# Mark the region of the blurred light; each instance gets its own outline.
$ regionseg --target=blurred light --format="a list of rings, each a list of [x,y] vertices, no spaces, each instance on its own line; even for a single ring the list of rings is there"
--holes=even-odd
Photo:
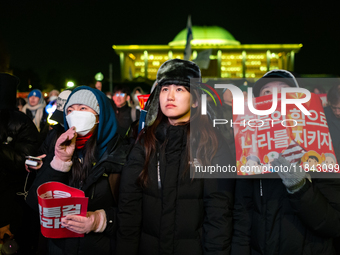
[[[145,66],[145,63],[143,62],[135,62],[134,65],[137,66]]]
[[[32,85],[27,86],[29,87],[30,90],[32,87]]]
[[[69,88],[71,88],[75,86],[74,82],[70,81],[68,82],[67,82],[66,86]]]
[[[102,81],[104,78],[103,74],[100,72],[98,73],[94,76],[97,82],[98,81]]]
[[[46,105],[45,110],[48,114],[52,114],[56,109],[57,108],[56,104],[51,104],[51,101],[50,103]]]
[[[44,97],[47,97],[49,95],[46,93],[44,93]]]
[[[55,121],[50,119],[50,118],[52,115],[52,114],[51,112],[48,116],[47,121],[48,124],[52,126],[57,124],[59,123]]]
[[[131,52],[128,56],[133,60],[137,59],[136,58]]]

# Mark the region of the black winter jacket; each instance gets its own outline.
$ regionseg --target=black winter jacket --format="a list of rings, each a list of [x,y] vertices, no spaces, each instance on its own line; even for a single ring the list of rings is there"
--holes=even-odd
[[[75,238],[51,239],[49,250],[51,255],[56,254],[82,254],[112,254],[114,247],[114,238],[116,230],[116,221],[115,217],[116,213],[116,203],[113,197],[108,178],[111,173],[115,174],[119,174],[125,162],[130,147],[131,146],[121,139],[117,134],[109,143],[105,152],[102,157],[93,168],[81,189],[85,192],[85,196],[89,197],[88,206],[88,211],[94,211],[104,209],[106,213],[107,222],[107,226],[103,233],[96,233],[92,232],[85,234],[84,238]],[[49,181],[57,181],[69,185],[69,176],[70,172],[66,173],[57,171],[50,167],[50,162],[44,162],[43,168],[39,172],[33,186],[30,190],[27,200],[30,206],[37,210],[37,200],[36,189],[42,184]]]
[[[186,150],[186,126],[165,126],[161,124],[156,133],[160,173],[159,182],[157,175],[157,154],[150,159],[148,171],[149,181],[147,188],[142,188],[136,181],[143,168],[145,159],[144,146],[137,142],[129,156],[127,164],[124,166],[121,179],[118,220],[117,253],[126,255],[133,254],[183,254],[187,255],[212,254],[229,254],[232,226],[232,207],[234,183],[234,179],[206,179],[190,178],[189,172],[185,172],[189,162],[185,160]],[[213,160],[213,164],[232,164],[230,153],[227,146],[223,146]],[[167,141],[165,146],[161,146],[165,140]]]
[[[277,175],[277,179],[245,179],[236,181],[234,216],[234,230],[232,246],[232,255],[261,254],[276,255],[309,255],[313,254],[318,255],[322,255],[335,254],[333,247],[333,238],[340,235],[340,175],[332,173],[311,173],[311,182],[307,179],[305,186],[300,190],[293,194],[289,194],[278,175],[274,172],[269,175]],[[320,175],[330,177],[321,179]]]
[[[340,158],[340,119],[336,118],[330,106],[328,106],[324,108],[325,115],[326,117],[329,130],[331,137],[334,150],[336,156],[339,162]]]
[[[18,221],[20,210],[15,202],[16,192],[23,192],[24,188],[25,180],[27,173],[25,169],[25,156],[32,155],[36,155],[36,152],[39,146],[38,131],[33,122],[23,113],[16,110],[0,109],[0,163],[0,200],[2,205],[0,212],[0,228],[14,222]]]

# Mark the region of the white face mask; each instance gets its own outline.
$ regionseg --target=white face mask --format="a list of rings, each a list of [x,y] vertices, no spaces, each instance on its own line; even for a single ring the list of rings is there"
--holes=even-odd
[[[76,128],[76,133],[80,135],[80,136],[84,136],[89,133],[96,123],[96,118],[94,114],[90,112],[84,111],[72,111],[71,113],[66,116],[66,119],[69,127],[75,126]]]
[[[57,99],[59,97],[55,96],[51,96],[49,99],[50,103],[51,102]]]

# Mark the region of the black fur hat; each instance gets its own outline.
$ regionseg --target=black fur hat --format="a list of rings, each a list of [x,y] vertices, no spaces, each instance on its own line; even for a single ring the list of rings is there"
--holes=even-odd
[[[195,78],[201,79],[201,72],[198,66],[194,62],[178,59],[172,59],[163,63],[159,69],[157,73],[157,81],[160,86],[166,85],[170,85],[172,84],[185,86],[190,87],[190,79]]]
[[[146,118],[146,126],[151,126],[156,119],[158,113],[159,97],[160,91],[162,86],[167,85],[180,85],[188,87],[192,86],[196,87],[200,86],[201,76],[201,72],[198,66],[193,62],[185,60],[177,59],[172,59],[163,63],[159,69],[157,73],[157,79],[156,81],[158,84],[153,92],[150,96],[148,101],[148,108]],[[190,79],[196,79],[195,82],[190,83]]]

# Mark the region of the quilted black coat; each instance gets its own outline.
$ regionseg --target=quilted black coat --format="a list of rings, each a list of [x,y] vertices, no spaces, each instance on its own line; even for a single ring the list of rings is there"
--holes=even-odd
[[[299,191],[293,194],[289,194],[276,172],[271,175],[277,175],[278,179],[245,179],[236,181],[234,219],[234,232],[232,244],[232,255],[260,254],[297,255],[308,254],[306,255],[316,254],[320,255],[335,254],[333,246],[333,238],[340,236],[340,184],[339,173],[311,173],[311,182],[307,179],[305,186]]]
[[[137,142],[129,156],[127,164],[123,168],[120,190],[118,221],[117,253],[126,255],[133,254],[183,254],[187,255],[212,254],[229,254],[230,248],[232,225],[232,212],[234,179],[206,179],[190,178],[189,171],[185,172],[188,162],[186,156],[186,126],[169,126],[161,123],[156,132],[157,144],[159,154],[160,180],[157,176],[157,153],[150,159],[148,171],[149,175],[149,185],[143,189],[136,181],[143,168],[145,159],[144,146]],[[233,164],[230,152],[226,146],[222,146],[212,161],[213,165],[217,163],[226,165]]]

